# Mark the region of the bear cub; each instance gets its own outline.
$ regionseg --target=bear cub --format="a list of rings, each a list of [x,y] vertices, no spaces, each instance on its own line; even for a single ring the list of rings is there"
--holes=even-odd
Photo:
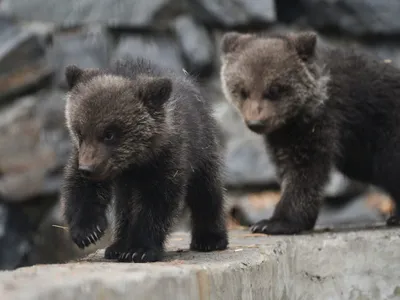
[[[82,249],[101,239],[107,226],[106,212],[112,200],[116,219],[115,240],[105,251],[105,258],[129,262],[150,262],[162,259],[165,240],[176,218],[184,206],[190,208],[192,224],[190,249],[200,251],[226,250],[228,243],[223,204],[224,192],[221,176],[221,152],[217,137],[218,127],[212,116],[211,104],[202,97],[196,84],[190,78],[159,67],[148,60],[138,58],[115,62],[109,69],[84,69],[71,65],[66,68],[65,74],[69,88],[67,95],[65,111],[66,121],[73,146],[71,156],[65,170],[64,184],[61,193],[64,206],[64,214],[73,241]]]
[[[350,178],[380,187],[396,201],[397,211],[387,221],[387,225],[399,225],[400,213],[400,186],[398,181],[400,177],[400,69],[354,49],[328,46],[317,44],[317,33],[310,31],[295,33],[268,35],[232,32],[226,33],[221,40],[221,77],[224,94],[238,110],[249,129],[264,136],[276,163],[281,185],[282,196],[271,218],[254,224],[251,228],[253,232],[269,234],[293,234],[312,229],[317,219],[323,196],[323,190],[329,179],[330,172],[334,167]]]

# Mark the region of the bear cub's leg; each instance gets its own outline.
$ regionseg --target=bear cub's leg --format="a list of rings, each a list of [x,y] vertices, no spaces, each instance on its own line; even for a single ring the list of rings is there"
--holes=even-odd
[[[116,218],[117,222],[115,242],[105,250],[105,258],[112,259],[117,259],[122,262],[152,262],[161,260],[164,252],[164,244],[179,207],[179,202],[183,200],[183,194],[184,178],[173,177],[166,174],[161,174],[156,178],[141,181],[136,184],[132,184],[130,176],[128,175],[116,180]]]
[[[78,168],[78,161],[77,154],[73,153],[66,167],[65,178],[64,184],[61,191],[62,198],[64,202],[64,214],[72,240],[79,248],[83,248],[95,243],[103,236],[108,225],[106,215],[106,211],[111,199],[111,187],[109,183],[105,182],[94,182],[82,177]]]
[[[196,251],[207,251],[222,250],[226,249],[228,245],[228,241],[225,217],[223,206],[223,189],[218,169],[211,161],[204,168],[196,171],[192,175],[191,179],[188,186],[188,192],[186,198],[187,203],[191,211],[192,223],[192,238],[190,248]]]

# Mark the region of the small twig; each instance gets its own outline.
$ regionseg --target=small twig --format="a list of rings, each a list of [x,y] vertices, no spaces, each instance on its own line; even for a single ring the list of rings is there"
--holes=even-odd
[[[57,225],[51,225],[54,227],[60,228],[67,231],[69,230],[68,227]]]

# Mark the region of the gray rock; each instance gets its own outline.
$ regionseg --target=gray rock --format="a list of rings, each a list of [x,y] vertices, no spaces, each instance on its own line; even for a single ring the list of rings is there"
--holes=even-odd
[[[0,17],[0,100],[8,97],[17,95],[24,92],[41,83],[43,79],[48,78],[52,72],[52,68],[47,59],[46,45],[43,43],[43,39],[33,31],[18,25],[7,19]]]
[[[174,38],[165,34],[158,33],[148,34],[149,35],[144,34],[140,35],[139,34],[122,36],[118,45],[112,60],[138,57],[138,56],[147,58],[163,67],[170,68],[180,73],[184,67],[179,48]]]
[[[64,93],[57,91],[41,92],[33,96],[23,98],[11,104],[0,112],[0,195],[7,201],[21,202],[40,195],[53,194],[59,191],[62,169],[67,159],[70,148],[69,140],[64,119]]]
[[[275,5],[273,0],[237,0],[233,1],[213,0],[193,0],[189,2],[189,7],[193,15],[199,20],[210,26],[226,27],[226,28],[243,26],[247,26],[263,24],[268,24],[274,22],[276,19]]]
[[[209,75],[213,69],[213,59],[215,55],[214,46],[206,29],[201,25],[196,23],[191,17],[185,16],[181,16],[176,19],[174,26],[176,35],[182,51],[187,71],[196,75]]]
[[[347,32],[352,34],[359,35],[375,34],[380,35],[396,35],[400,33],[400,2],[389,0],[337,0],[333,1],[329,0],[301,0],[306,14],[309,25],[317,29],[338,29],[343,32]]]
[[[65,67],[71,64],[75,64],[83,68],[103,68],[107,66],[111,57],[112,47],[111,37],[107,31],[107,30],[101,27],[90,26],[81,31],[64,32],[55,34],[53,40],[53,46],[50,52],[51,59],[57,71],[54,78],[59,87],[67,88],[65,77]]]
[[[84,0],[80,1],[48,0],[2,0],[0,3],[0,12],[15,16],[19,19],[26,20],[35,20],[47,22],[53,22],[66,27],[92,23],[108,24],[113,27],[150,27],[174,14],[181,9],[181,1],[165,0],[154,0],[150,1],[142,0],[120,0],[117,2],[113,0]]]

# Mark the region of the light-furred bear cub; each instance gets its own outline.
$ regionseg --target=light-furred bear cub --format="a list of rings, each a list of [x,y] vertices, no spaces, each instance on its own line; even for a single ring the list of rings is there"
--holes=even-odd
[[[66,104],[66,121],[73,144],[73,150],[65,171],[65,180],[61,195],[64,202],[64,213],[72,239],[81,249],[100,239],[107,227],[106,210],[114,196],[116,225],[114,243],[106,249],[104,257],[121,261],[148,262],[161,260],[164,249],[164,243],[175,218],[185,204],[190,208],[192,221],[192,237],[190,248],[199,251],[209,251],[226,249],[228,243],[223,205],[224,193],[221,175],[221,157],[217,135],[217,125],[212,116],[210,104],[202,97],[196,84],[187,76],[182,76],[160,68],[149,61],[139,58],[135,60],[117,61],[109,70],[93,69],[81,69],[76,66],[67,66],[66,77],[69,88]]]
[[[260,221],[252,226],[251,231],[268,234],[293,234],[312,229],[315,224],[323,195],[323,189],[328,180],[331,169],[335,167],[348,177],[380,187],[390,194],[396,202],[397,212],[387,220],[387,225],[399,225],[400,210],[400,71],[393,66],[351,49],[317,45],[317,33],[309,31],[271,36],[233,32],[226,33],[221,40],[221,58],[222,62],[221,77],[224,94],[240,112],[249,129],[265,136],[267,146],[271,148],[281,180],[282,197],[270,219]]]

